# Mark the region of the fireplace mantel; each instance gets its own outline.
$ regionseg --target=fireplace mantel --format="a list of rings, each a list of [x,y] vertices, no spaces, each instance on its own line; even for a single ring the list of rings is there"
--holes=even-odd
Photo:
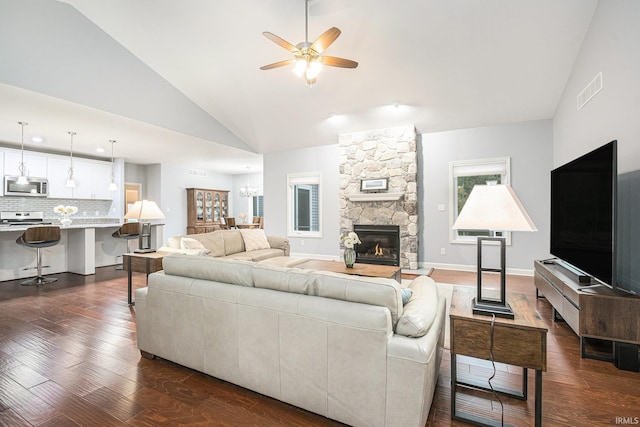
[[[401,199],[405,193],[403,192],[396,192],[394,193],[388,192],[384,193],[359,193],[345,194],[345,197],[354,202],[366,202],[389,201],[395,201]]]

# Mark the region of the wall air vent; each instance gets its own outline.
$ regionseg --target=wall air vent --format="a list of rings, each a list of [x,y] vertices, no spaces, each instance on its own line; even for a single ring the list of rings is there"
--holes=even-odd
[[[603,82],[602,71],[596,75],[596,77],[577,95],[577,110],[579,110],[593,98],[603,87]]]
[[[203,177],[207,177],[208,175],[206,171],[195,170],[193,169],[189,169],[188,172],[189,175],[194,176]]]

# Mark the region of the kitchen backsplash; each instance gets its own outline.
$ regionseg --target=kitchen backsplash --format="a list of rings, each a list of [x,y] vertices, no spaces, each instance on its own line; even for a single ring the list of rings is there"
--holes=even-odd
[[[15,211],[20,212],[25,211],[29,212],[36,211],[42,211],[45,219],[55,219],[60,216],[53,212],[57,205],[74,206],[78,207],[78,213],[72,216],[73,220],[90,219],[117,218],[119,216],[109,212],[111,211],[112,200],[91,200],[57,199],[33,197],[15,197],[5,196],[0,198],[0,211]]]

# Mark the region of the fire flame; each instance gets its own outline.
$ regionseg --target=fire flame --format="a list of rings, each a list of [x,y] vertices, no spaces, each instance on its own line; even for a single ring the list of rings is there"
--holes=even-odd
[[[384,254],[383,247],[382,247],[377,244],[376,243],[375,250],[375,256],[383,256]]]

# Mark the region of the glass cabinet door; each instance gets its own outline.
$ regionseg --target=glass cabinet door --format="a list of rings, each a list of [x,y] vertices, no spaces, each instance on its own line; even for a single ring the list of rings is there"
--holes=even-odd
[[[221,206],[220,195],[219,193],[215,193],[214,198],[214,221],[219,222],[221,218]]]
[[[228,193],[223,193],[222,196],[222,217],[228,217]]]
[[[205,193],[205,222],[212,222],[213,215],[212,210],[212,195],[210,192],[206,192],[208,193]]]
[[[204,196],[203,192],[197,190],[195,200],[196,198],[196,221],[200,222],[204,221]]]

